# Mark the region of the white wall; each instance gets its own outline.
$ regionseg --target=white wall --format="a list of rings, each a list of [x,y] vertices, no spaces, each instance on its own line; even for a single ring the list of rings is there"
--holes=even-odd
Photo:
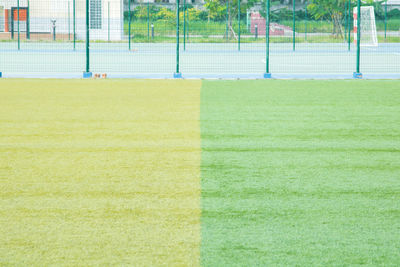
[[[5,9],[11,9],[11,7],[17,7],[17,0],[0,0],[0,6],[4,6]],[[20,5],[21,6],[27,6],[27,0],[21,0],[19,1]]]
[[[52,20],[56,20],[56,33],[67,34],[73,31],[73,0],[29,0],[30,14],[30,31],[33,33],[48,33],[52,32]],[[102,2],[101,12],[102,16],[102,22],[101,29],[90,29],[90,39],[95,40],[107,40],[109,29],[110,31],[110,40],[121,40],[123,37],[123,7],[122,0],[101,0]],[[86,0],[75,0],[76,6],[76,31],[78,39],[85,39],[86,33],[86,12]],[[17,0],[0,0],[0,6],[4,6],[6,10],[17,6]],[[20,0],[20,7],[27,7],[27,0]],[[110,6],[109,11],[108,6]]]

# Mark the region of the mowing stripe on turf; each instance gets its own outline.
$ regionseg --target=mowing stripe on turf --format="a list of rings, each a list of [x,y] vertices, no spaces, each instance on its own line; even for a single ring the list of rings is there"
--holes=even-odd
[[[200,81],[157,81],[107,80],[103,81],[59,80],[1,80],[0,85],[0,177],[1,181],[0,202],[0,265],[49,266],[121,266],[125,265],[146,266],[195,266],[199,264],[200,242],[200,130],[199,121]]]
[[[205,81],[202,86],[201,109],[202,163],[201,167],[202,205],[201,229],[202,233],[201,262],[203,266],[392,266],[400,264],[400,89],[398,81]]]

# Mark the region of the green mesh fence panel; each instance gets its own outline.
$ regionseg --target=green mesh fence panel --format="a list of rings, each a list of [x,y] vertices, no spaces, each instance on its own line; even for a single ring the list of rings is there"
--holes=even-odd
[[[103,31],[90,28],[91,38],[90,42],[92,59],[91,70],[96,73],[114,73],[130,75],[131,74],[173,74],[175,62],[176,26],[176,6],[145,2],[132,2],[127,4],[122,8],[119,7],[120,3],[111,2],[109,6],[109,11],[102,13],[108,15],[110,12],[109,18],[103,18],[103,23],[109,24],[109,31],[111,36],[109,40],[101,42]],[[108,8],[107,4],[104,8]]]
[[[279,1],[273,1],[271,11],[271,73],[313,73],[317,74],[330,73],[340,74],[343,73],[351,73],[354,69],[354,46],[349,53],[346,40],[346,17],[349,13],[345,12],[347,1],[335,1],[339,5],[331,6],[331,13],[325,12],[321,5],[325,5],[329,6],[329,3],[334,1],[325,1],[309,0],[302,2],[298,1],[293,5],[284,5]],[[331,17],[332,12],[335,15]]]
[[[0,71],[7,76],[17,75],[24,76],[48,74],[82,75],[86,68],[87,61],[86,44],[86,14],[88,10],[89,50],[89,71],[95,73],[126,76],[171,77],[176,70],[179,50],[179,70],[184,77],[231,77],[244,76],[261,77],[266,70],[266,0],[249,0],[179,1],[179,48],[177,52],[177,5],[175,1],[157,1],[87,0],[29,0],[0,0]],[[356,69],[357,48],[355,44],[354,21],[354,9],[357,5],[357,0],[300,0],[296,1],[270,0],[270,28],[269,65],[271,74],[316,76],[321,75],[344,75],[349,78]],[[360,71],[364,74],[400,74],[400,6],[395,0],[361,2],[362,7],[373,7],[374,23],[371,16],[361,16],[364,25],[375,26],[374,30],[362,28],[362,40],[368,32],[376,32],[376,45],[360,46]]]
[[[361,71],[364,73],[399,73],[400,69],[399,67],[400,53],[400,5],[398,1],[386,1],[373,4],[376,24],[377,38],[378,43],[377,46],[361,46]],[[371,6],[363,3],[362,6]],[[371,19],[368,15],[365,19]]]
[[[84,36],[84,13],[85,9],[84,2],[76,0],[75,11],[76,9],[76,33],[78,41],[76,52],[73,49],[73,1],[61,0],[57,1],[43,0],[15,0],[13,1],[0,1],[0,5],[3,9],[3,16],[0,17],[4,26],[0,35],[1,40],[0,49],[0,68],[2,72],[9,73],[64,73],[79,72],[83,71],[85,59],[82,40]]]
[[[202,10],[195,7],[189,7],[187,19],[188,36],[188,42],[186,45],[186,50],[182,54],[182,73],[196,74],[197,73],[206,73],[210,76],[217,75],[226,75],[263,73],[265,66],[265,35],[260,34],[256,37],[251,25],[251,19],[252,10],[261,9],[265,2],[256,2],[232,0],[222,1],[219,7],[209,10]]]

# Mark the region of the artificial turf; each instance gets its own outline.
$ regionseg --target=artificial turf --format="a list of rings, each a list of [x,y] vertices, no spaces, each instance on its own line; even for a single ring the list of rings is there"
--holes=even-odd
[[[396,81],[223,81],[65,80],[5,80],[0,81],[0,265],[11,266],[127,266],[278,266],[348,266],[353,265],[400,266],[400,83]]]
[[[107,80],[103,81],[57,80],[1,80],[0,88],[0,266],[178,266],[193,266],[199,263],[200,223],[200,138],[199,114],[200,82]]]
[[[201,129],[202,151],[201,175],[202,199],[202,231],[201,264],[207,266],[400,266],[400,83],[396,81],[247,81],[203,82],[201,101]]]

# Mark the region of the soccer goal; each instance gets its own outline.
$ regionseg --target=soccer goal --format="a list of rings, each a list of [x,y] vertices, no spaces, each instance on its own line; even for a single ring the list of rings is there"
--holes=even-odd
[[[375,19],[374,8],[373,6],[361,6],[360,37],[360,46],[378,46],[377,32]],[[353,11],[354,21],[354,43],[357,44],[358,34],[358,20],[357,7],[355,7]]]

